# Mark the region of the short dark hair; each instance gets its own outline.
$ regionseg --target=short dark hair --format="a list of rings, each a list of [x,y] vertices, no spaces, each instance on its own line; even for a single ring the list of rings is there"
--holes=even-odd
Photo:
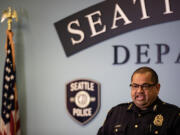
[[[132,81],[134,74],[139,73],[143,73],[150,72],[152,76],[151,80],[154,84],[158,84],[159,82],[158,76],[156,72],[151,68],[149,67],[144,67],[146,66],[142,67],[141,67],[135,70],[131,77],[131,81]]]

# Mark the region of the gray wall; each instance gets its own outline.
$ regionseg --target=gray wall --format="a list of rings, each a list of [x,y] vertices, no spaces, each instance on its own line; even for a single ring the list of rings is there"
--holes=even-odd
[[[99,0],[17,0],[0,0],[0,13],[10,5],[16,9],[19,15],[19,22],[13,25],[14,38],[16,54],[17,84],[20,108],[21,125],[22,133],[24,135],[85,135],[95,135],[98,129],[102,124],[109,109],[113,106],[123,102],[131,101],[129,85],[132,72],[143,64],[139,65],[135,64],[137,55],[136,52],[136,44],[149,44],[150,46],[149,56],[151,60],[150,64],[146,64],[146,66],[152,66],[157,72],[159,74],[161,86],[160,97],[163,100],[180,106],[179,90],[180,70],[180,64],[175,64],[174,62],[180,53],[180,21],[176,21],[147,27],[129,32],[115,37],[100,43],[68,58],[65,54],[58,36],[54,27],[54,22],[55,22],[90,6],[102,1]],[[78,78],[84,78],[96,80],[101,83],[101,105],[100,110],[96,117],[86,125],[82,126],[73,120],[66,109],[65,96],[65,83]],[[113,60],[114,54],[112,45],[126,45],[129,49],[131,54],[128,63],[121,65],[113,65]],[[0,84],[2,84],[3,71],[5,55],[4,50],[6,35],[5,35],[7,24],[3,22],[0,26]],[[170,46],[170,50],[169,54],[163,57],[164,64],[156,64],[157,59],[156,44],[158,43],[165,43]]]

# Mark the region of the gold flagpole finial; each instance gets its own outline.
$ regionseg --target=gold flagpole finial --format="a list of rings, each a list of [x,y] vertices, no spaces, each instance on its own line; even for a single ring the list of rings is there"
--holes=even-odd
[[[5,20],[7,19],[8,26],[8,30],[11,30],[12,23],[13,19],[15,19],[17,23],[18,19],[18,18],[16,10],[14,10],[12,11],[11,7],[8,7],[8,10],[4,10],[1,18],[1,23]]]

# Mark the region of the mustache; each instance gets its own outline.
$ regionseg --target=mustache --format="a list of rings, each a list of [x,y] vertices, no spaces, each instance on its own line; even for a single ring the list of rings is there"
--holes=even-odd
[[[134,95],[136,96],[134,97],[145,96],[145,94],[143,93],[139,93]]]

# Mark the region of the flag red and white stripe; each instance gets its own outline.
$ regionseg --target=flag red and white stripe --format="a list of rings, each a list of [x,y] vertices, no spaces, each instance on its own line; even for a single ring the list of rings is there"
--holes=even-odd
[[[12,31],[7,30],[7,37],[5,46],[6,52],[6,56],[4,70],[3,82],[2,91],[2,105],[1,109],[0,126],[0,135],[20,135],[20,123],[19,110],[17,94],[16,83],[15,57],[14,44],[13,39],[13,35]]]

